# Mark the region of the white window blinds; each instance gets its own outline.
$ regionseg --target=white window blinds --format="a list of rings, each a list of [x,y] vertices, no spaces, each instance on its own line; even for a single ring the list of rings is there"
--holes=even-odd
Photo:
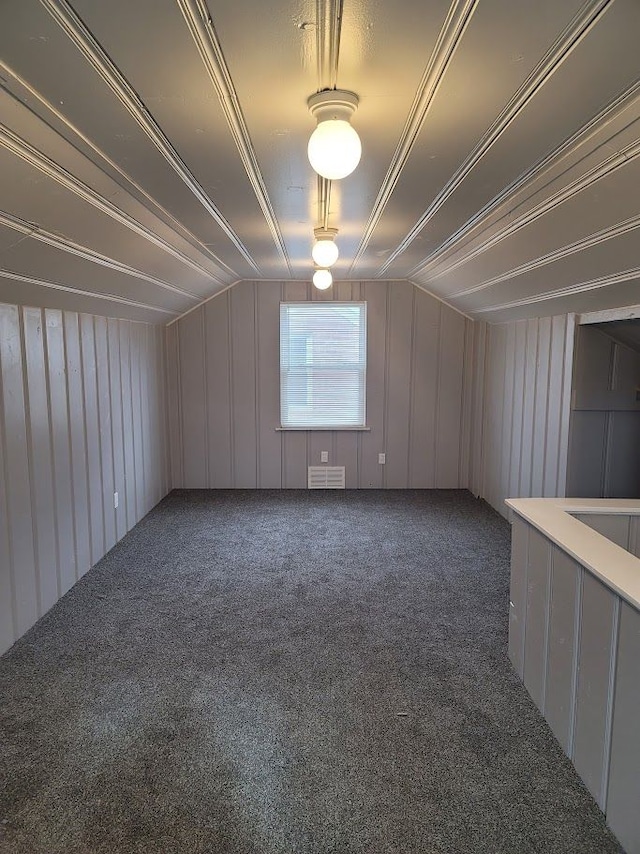
[[[281,418],[282,427],[330,428],[365,426],[366,348],[366,303],[319,302],[315,303],[281,303],[280,320]]]

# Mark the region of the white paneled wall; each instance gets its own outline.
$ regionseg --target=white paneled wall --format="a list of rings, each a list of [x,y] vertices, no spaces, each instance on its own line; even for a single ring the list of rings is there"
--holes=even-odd
[[[169,490],[168,450],[165,425],[164,328],[72,312],[0,305],[0,654],[23,634]],[[114,509],[114,491],[119,492],[119,508]]]
[[[536,318],[484,327],[484,335],[477,327],[474,333],[474,365],[484,365],[484,395],[481,424],[477,408],[474,412],[472,447],[482,460],[472,468],[471,489],[483,497],[499,512],[506,516],[504,498],[511,497],[561,496],[565,494],[574,328],[573,314],[552,317]]]
[[[467,486],[470,461],[468,436],[474,400],[471,383],[473,332],[471,322],[407,282],[338,282],[328,295],[305,283],[242,282],[168,328],[169,402],[173,486],[204,488],[307,488],[307,466],[319,464],[321,450],[328,450],[330,465],[346,466],[346,488],[445,488]],[[368,321],[367,411],[368,432],[279,432],[279,301],[312,299],[366,300]],[[386,452],[386,465],[378,464],[378,453]]]

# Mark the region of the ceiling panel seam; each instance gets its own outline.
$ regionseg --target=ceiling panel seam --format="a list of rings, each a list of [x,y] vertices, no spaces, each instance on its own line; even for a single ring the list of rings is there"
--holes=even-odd
[[[476,228],[483,232],[482,224],[489,221],[489,217],[505,207],[505,214],[512,209],[514,200],[518,193],[531,187],[547,173],[558,167],[563,160],[571,158],[586,143],[602,132],[607,125],[614,121],[639,98],[640,82],[636,82],[621,94],[588,123],[573,134],[534,165],[523,173],[491,200],[409,273],[410,276],[420,275],[441,263],[441,259],[448,253],[464,248],[463,238]],[[526,196],[520,204],[524,204],[531,196]]]
[[[59,235],[52,233],[36,224],[30,223],[7,212],[0,211],[0,224],[23,234],[28,238],[35,239],[61,251],[78,256],[88,261],[126,275],[144,280],[160,288],[180,295],[186,298],[199,301],[200,297],[193,293],[170,283],[149,275],[135,268],[104,255]]]
[[[210,259],[219,269],[220,274],[236,275],[234,271],[207,246],[156,199],[151,196],[133,177],[126,172],[62,113],[13,69],[0,60],[0,68],[3,74],[10,78],[34,98],[62,124],[69,132],[75,136],[123,179],[124,183],[117,179],[92,158],[87,158],[123,191],[152,214],[169,226],[181,237],[193,245],[196,250]],[[18,102],[24,107],[28,109],[49,127],[84,156],[86,155],[79,146],[64,136],[42,116],[18,98]],[[143,196],[148,204],[144,202],[134,194],[126,184],[132,187]],[[16,98],[16,94],[0,82],[0,86],[13,98]],[[160,217],[156,211],[160,211]]]
[[[283,236],[275,214],[240,105],[231,76],[206,5],[200,0],[176,0],[205,67],[215,89],[246,173],[279,254],[291,273],[291,266]],[[254,269],[259,272],[257,265],[253,262]]]
[[[381,186],[364,230],[362,239],[354,256],[349,273],[355,268],[364,254],[376,228],[389,201],[412,150],[442,81],[474,12],[478,5],[479,0],[454,0],[449,10],[419,85],[389,168]]]
[[[94,291],[89,291],[71,286],[34,277],[30,277],[4,268],[0,268],[0,277],[8,278],[12,280],[87,297],[108,301],[169,315],[175,315],[179,312],[132,300],[113,294]]]
[[[56,163],[43,153],[36,149],[5,126],[0,124],[0,145],[4,145],[11,152],[39,170],[99,210],[154,244],[175,258],[212,281],[221,283],[212,273],[166,241],[67,171],[64,167]]]
[[[479,284],[461,291],[449,294],[449,298],[454,299],[470,295],[487,289],[495,285],[512,279],[558,261],[585,250],[593,248],[607,241],[624,235],[640,227],[640,215],[639,215],[592,234],[582,239],[566,245],[549,253],[485,281]]]
[[[553,290],[505,303],[485,307],[473,310],[475,314],[481,314],[535,304],[606,287],[640,278],[640,266],[628,270],[606,275],[581,283]]]
[[[501,136],[532,100],[540,89],[547,83],[596,24],[613,0],[597,0],[586,4],[561,34],[524,82],[518,89],[470,153],[405,237],[378,270],[377,276],[382,277],[392,264],[411,244],[427,224],[459,187]]]
[[[248,250],[214,203],[205,191],[154,119],[137,94],[66,0],[39,0],[85,57],[147,136],[175,172],[209,214],[216,222],[250,267],[259,273],[259,269]]]
[[[510,236],[551,211],[608,175],[614,172],[619,168],[627,165],[640,155],[640,140],[638,140],[601,162],[584,174],[520,216],[513,220],[490,238],[477,246],[470,252],[457,261],[438,273],[429,277],[429,281],[434,281],[466,264]]]

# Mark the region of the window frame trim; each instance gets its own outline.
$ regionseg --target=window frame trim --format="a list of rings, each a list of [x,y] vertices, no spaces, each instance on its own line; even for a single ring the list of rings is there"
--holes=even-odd
[[[363,299],[353,300],[334,300],[280,299],[278,309],[278,320],[279,342],[278,354],[279,392],[279,407],[280,417],[282,413],[282,393],[281,350],[282,336],[281,315],[282,305],[305,305],[314,304],[321,305],[325,304],[350,306],[357,305],[363,306],[364,313],[365,359],[363,397],[364,418],[365,423],[361,425],[325,425],[291,426],[280,424],[275,428],[276,432],[371,432],[371,427],[366,424],[367,414],[367,380],[368,358],[368,310],[367,301]]]

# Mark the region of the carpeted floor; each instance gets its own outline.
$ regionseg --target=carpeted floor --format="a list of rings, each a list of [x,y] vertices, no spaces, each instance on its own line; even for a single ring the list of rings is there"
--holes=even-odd
[[[5,854],[130,854],[436,854],[498,854],[620,852],[601,815],[509,666],[507,655],[509,528],[488,506],[462,491],[236,492],[174,491],[0,661],[0,853]]]

